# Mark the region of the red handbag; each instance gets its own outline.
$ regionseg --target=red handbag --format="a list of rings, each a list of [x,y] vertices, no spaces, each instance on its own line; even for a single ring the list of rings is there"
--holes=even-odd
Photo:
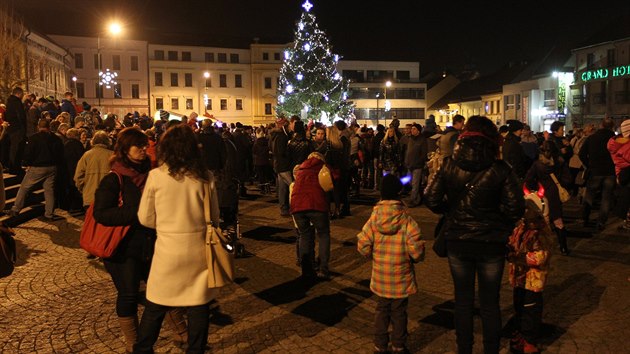
[[[80,239],[80,245],[84,250],[93,255],[102,258],[108,258],[112,256],[121,241],[129,229],[131,225],[119,226],[106,226],[99,223],[93,218],[94,203],[92,203],[87,210],[85,216],[84,223],[81,230]],[[122,178],[120,174],[114,172],[118,177],[120,184],[120,189],[118,201],[118,207],[123,206],[122,189]]]

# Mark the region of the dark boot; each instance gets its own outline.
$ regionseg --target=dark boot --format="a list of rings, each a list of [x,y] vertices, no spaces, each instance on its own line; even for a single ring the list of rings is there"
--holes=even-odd
[[[555,230],[560,248],[561,253],[566,256],[570,253],[570,252],[567,245],[567,235],[568,233],[565,227],[561,229],[557,228]]]
[[[137,339],[138,320],[137,316],[131,316],[129,317],[118,317],[120,327],[122,332],[125,339],[125,345],[126,353],[133,353],[133,346]]]

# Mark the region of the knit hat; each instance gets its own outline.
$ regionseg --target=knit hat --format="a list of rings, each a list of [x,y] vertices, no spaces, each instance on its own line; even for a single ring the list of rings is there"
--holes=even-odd
[[[160,110],[159,113],[161,121],[162,120],[168,120],[170,116],[170,113],[164,110]]]
[[[622,122],[620,127],[620,131],[623,137],[628,138],[630,138],[630,119],[627,119]]]
[[[524,124],[521,122],[517,120],[507,120],[509,132],[515,132],[524,128]]]
[[[399,194],[402,189],[402,184],[397,176],[391,174],[387,174],[382,178],[381,183],[381,200],[399,200],[400,198]]]

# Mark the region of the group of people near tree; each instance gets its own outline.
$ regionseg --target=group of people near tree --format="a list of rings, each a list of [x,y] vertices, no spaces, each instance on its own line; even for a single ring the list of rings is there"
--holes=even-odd
[[[35,101],[23,100],[23,91],[16,89],[6,108],[3,135],[8,136],[9,168],[24,175],[14,207],[4,212],[16,217],[24,206],[29,191],[43,180],[45,199],[45,219],[54,220],[59,195],[77,215],[93,204],[95,220],[105,225],[131,226],[113,257],[102,260],[117,290],[116,309],[127,352],[151,352],[165,317],[176,341],[187,344],[189,353],[206,350],[210,305],[217,292],[207,287],[207,266],[203,249],[205,226],[203,198],[210,193],[213,222],[228,225],[237,222],[239,198],[247,198],[251,190],[245,187],[256,179],[263,195],[275,188],[281,216],[292,216],[297,236],[296,255],[305,281],[330,280],[330,220],[351,216],[350,199],[364,189],[378,189],[381,199],[358,235],[358,252],[373,259],[371,290],[377,295],[374,344],[376,352],[385,352],[391,340],[392,352],[405,352],[408,295],[417,292],[414,263],[422,260],[426,249],[420,228],[407,209],[423,203],[434,212],[444,216],[439,233],[443,236],[455,294],[455,325],[459,352],[472,352],[475,282],[478,278],[485,352],[498,352],[501,326],[499,293],[506,257],[509,263],[517,323],[510,345],[515,351],[536,352],[539,338],[543,291],[555,232],[560,252],[568,256],[567,231],[563,218],[561,194],[563,187],[581,197],[585,226],[590,226],[589,216],[599,199],[597,230],[604,229],[613,205],[624,213],[626,230],[630,225],[627,202],[630,159],[630,120],[623,121],[616,136],[614,120],[605,117],[598,130],[587,127],[565,137],[563,122],[553,122],[550,133],[534,136],[525,124],[515,120],[500,128],[486,117],[455,115],[451,126],[441,131],[430,116],[423,126],[413,123],[400,130],[398,119],[374,129],[340,120],[328,125],[303,121],[297,116],[279,118],[269,126],[219,125],[207,118],[199,121],[196,113],[175,120],[164,110],[156,122],[144,115],[128,113],[122,120],[110,113],[102,120],[98,111],[62,111],[54,117]],[[138,319],[142,282],[146,282],[146,300],[142,320]],[[27,117],[32,112],[38,120],[33,129]],[[62,184],[63,195],[54,191]],[[400,198],[410,193],[406,203]]]

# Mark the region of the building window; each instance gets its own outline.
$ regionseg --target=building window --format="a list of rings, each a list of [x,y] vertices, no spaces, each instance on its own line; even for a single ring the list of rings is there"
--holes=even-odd
[[[242,75],[238,74],[236,74],[235,77],[235,87],[240,88],[242,87]]]
[[[84,83],[76,83],[76,87],[77,95],[78,98],[84,98],[85,96],[85,87]]]
[[[177,61],[178,59],[178,52],[176,51],[168,51],[168,60],[171,61]]]
[[[94,54],[94,69],[98,70],[100,69],[99,54]]]
[[[221,110],[226,110],[228,109],[227,100],[228,99],[221,99],[220,102],[220,106]]]
[[[230,62],[233,63],[239,63],[239,54],[230,54]]]
[[[267,89],[272,89],[272,78],[268,77],[265,77],[264,80],[264,88]]]
[[[182,54],[182,61],[185,61],[190,62],[191,60],[191,52],[187,51],[183,51]]]
[[[616,64],[616,53],[615,49],[608,49],[607,52],[607,66],[610,67],[615,66]]]
[[[543,102],[544,107],[555,107],[556,101],[555,91],[554,89],[550,89],[548,90],[544,90],[544,104]]]
[[[280,54],[279,52],[275,52],[274,55],[274,59],[275,61],[279,61],[281,60],[280,58]]]
[[[211,78],[207,78],[206,80],[205,78],[205,88],[207,88],[212,87],[212,83]]]
[[[265,103],[265,115],[271,115],[272,113],[272,107],[271,103]]]
[[[227,78],[226,80],[227,75],[223,74],[220,74],[220,87],[224,88],[227,87]]]
[[[206,102],[206,106],[205,109],[208,110],[212,110],[212,99],[208,98]]]
[[[162,50],[155,50],[154,52],[154,56],[155,60],[164,60],[164,51]]]
[[[171,97],[171,108],[174,110],[178,110],[179,108],[179,99],[177,97],[173,97],[172,99]]]
[[[268,61],[269,59],[269,53],[267,52],[263,52],[262,55],[262,60],[264,61]]]
[[[193,99],[191,98],[186,98],[186,109],[188,110],[192,110],[193,108]]]
[[[122,97],[122,87],[120,83],[118,83],[114,85],[114,98],[121,99]]]
[[[588,53],[586,58],[587,62],[586,66],[587,66],[586,70],[594,69],[595,63],[595,57],[594,53]]]
[[[82,69],[83,67],[83,54],[79,53],[75,53],[75,68],[78,69]]]
[[[130,59],[130,65],[131,71],[138,71],[139,69],[139,60],[138,56],[131,56]]]
[[[154,85],[157,86],[163,86],[163,77],[162,72],[155,72],[154,77]]]
[[[243,104],[242,99],[237,99],[236,98],[235,103],[236,110],[243,110]]]
[[[213,62],[215,61],[214,57],[214,53],[206,52],[205,55],[205,62]]]
[[[408,81],[410,80],[410,71],[396,71],[396,78],[397,80]]]
[[[159,97],[157,98],[156,99],[156,109],[159,110],[163,109],[164,107],[163,98]]]
[[[132,84],[131,86],[132,98],[137,99],[141,98],[140,97],[139,92],[139,84]]]
[[[227,54],[225,53],[218,53],[218,62],[221,63],[227,63]]]
[[[113,69],[118,71],[121,70],[121,59],[120,55],[113,55],[112,57]]]
[[[171,87],[177,87],[178,85],[178,73],[171,73],[170,75]]]
[[[95,86],[96,98],[103,98],[103,86],[99,84],[101,83],[96,83]]]
[[[192,81],[192,73],[185,73],[185,87],[191,87],[193,86]]]
[[[514,95],[507,95],[505,96],[504,97],[505,111],[511,110],[515,109],[515,99]]]

